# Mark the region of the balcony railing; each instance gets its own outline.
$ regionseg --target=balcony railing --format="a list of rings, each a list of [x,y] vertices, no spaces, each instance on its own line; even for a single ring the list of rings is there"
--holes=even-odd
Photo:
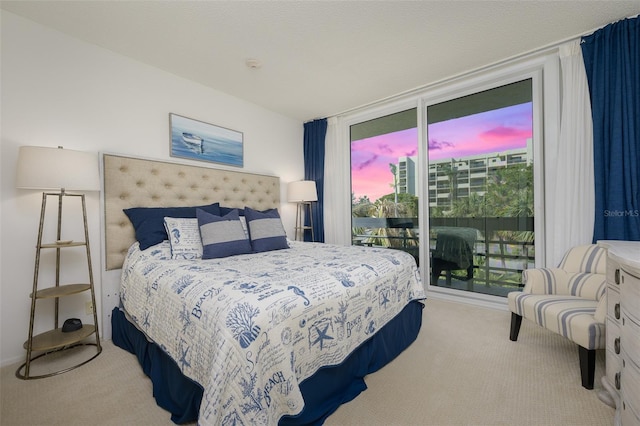
[[[521,275],[523,270],[534,267],[535,263],[534,234],[534,217],[514,217],[492,218],[430,218],[429,247],[432,269],[432,281],[438,282],[441,270],[446,273],[445,282],[449,286],[453,280],[466,281],[473,280],[474,285],[494,286],[503,287],[503,291],[494,291],[502,296],[507,290],[521,287]],[[419,252],[420,236],[417,218],[367,218],[353,217],[352,222],[352,243],[358,245],[379,246],[403,250],[412,254],[420,265]],[[457,249],[458,259],[451,253],[443,255],[442,246],[438,246],[439,234],[441,239],[450,238],[449,244],[455,243],[454,238],[462,237],[466,238],[465,244],[460,244]],[[461,260],[463,251],[470,261]]]

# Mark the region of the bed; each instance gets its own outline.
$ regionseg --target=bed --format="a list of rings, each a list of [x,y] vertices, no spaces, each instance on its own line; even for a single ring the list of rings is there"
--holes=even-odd
[[[121,269],[117,304],[110,316],[113,343],[135,354],[152,382],[157,403],[169,411],[176,424],[197,420],[199,424],[320,424],[340,405],[352,399],[365,389],[364,377],[387,364],[414,341],[421,327],[424,293],[414,258],[407,253],[388,249],[295,242],[286,239],[278,213],[280,185],[276,177],[104,154],[102,158],[104,179],[105,247],[107,269]],[[162,210],[168,206],[199,206],[214,209],[223,209],[217,214],[198,209],[196,219],[206,259],[192,259],[191,253],[178,250],[171,226],[162,241],[146,241],[132,225],[131,210],[147,218],[147,208]],[[211,242],[227,224],[250,241],[252,249],[226,255],[227,243]],[[188,215],[178,218],[181,240],[194,231],[194,218]],[[244,213],[245,220],[236,223],[238,212]]]

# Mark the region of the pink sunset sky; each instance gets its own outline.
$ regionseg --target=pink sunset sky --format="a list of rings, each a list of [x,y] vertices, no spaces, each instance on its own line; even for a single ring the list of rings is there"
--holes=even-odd
[[[527,139],[532,138],[532,102],[522,104],[432,124],[428,126],[429,148],[429,159],[460,158],[473,155],[502,151],[526,147]],[[389,167],[390,163],[397,164],[398,158],[404,156],[416,156],[418,149],[417,127],[384,135],[353,141],[351,147],[352,191],[357,199],[366,194],[372,202],[383,196],[393,192],[393,176]]]

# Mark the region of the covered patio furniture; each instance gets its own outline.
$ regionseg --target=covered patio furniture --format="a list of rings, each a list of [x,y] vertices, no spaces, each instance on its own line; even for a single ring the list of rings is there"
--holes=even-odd
[[[436,234],[436,245],[431,254],[432,283],[436,283],[442,272],[446,271],[446,281],[447,285],[451,285],[451,270],[466,270],[466,281],[473,278],[474,259],[473,258],[478,231],[474,228],[458,227],[434,227],[433,230]]]

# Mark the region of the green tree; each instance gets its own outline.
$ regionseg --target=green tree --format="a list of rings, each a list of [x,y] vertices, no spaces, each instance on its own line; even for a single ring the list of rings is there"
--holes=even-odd
[[[487,190],[484,198],[487,206],[487,216],[496,217],[512,217],[533,216],[533,169],[531,165],[524,165],[520,167],[509,167],[493,171],[488,177]]]
[[[398,213],[402,212],[402,217],[418,217],[418,208],[419,198],[412,194],[404,193],[400,193],[396,194],[388,194],[383,196],[378,200],[397,202],[398,206]]]
[[[487,210],[484,198],[476,193],[473,193],[469,195],[471,196],[459,198],[454,201],[451,209],[448,215],[454,217],[487,217]]]

